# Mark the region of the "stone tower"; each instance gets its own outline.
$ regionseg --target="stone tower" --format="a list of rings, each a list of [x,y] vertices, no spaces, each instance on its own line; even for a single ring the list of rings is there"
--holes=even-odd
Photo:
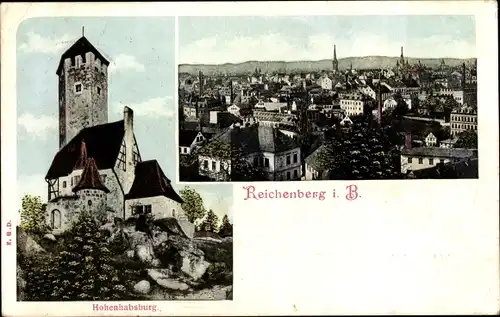
[[[62,54],[56,73],[59,79],[59,142],[60,148],[64,147],[83,128],[108,123],[108,71],[109,61],[83,36]]]
[[[102,183],[96,164],[94,159],[85,157],[85,162],[79,183],[71,190],[77,195],[80,202],[80,208],[88,210],[88,213],[103,223],[107,221],[112,220],[106,209],[106,194],[110,192]]]
[[[336,45],[334,45],[333,58],[332,64],[333,68],[333,70],[336,74],[338,71],[338,62],[336,54]]]

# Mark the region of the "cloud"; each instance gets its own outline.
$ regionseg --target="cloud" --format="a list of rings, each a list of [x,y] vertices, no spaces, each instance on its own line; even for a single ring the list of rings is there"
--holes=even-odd
[[[23,127],[25,131],[29,134],[33,136],[41,139],[45,139],[48,133],[49,132],[58,128],[58,122],[57,117],[53,116],[42,115],[38,117],[30,113],[23,113],[18,119],[18,124]]]
[[[200,63],[210,64],[235,63],[253,60],[266,61],[289,61],[330,59],[333,54],[333,45],[337,45],[337,57],[368,56],[378,55],[383,56],[399,56],[401,46],[405,46],[405,56],[412,57],[475,57],[475,44],[462,40],[457,40],[450,36],[438,35],[414,40],[404,39],[397,41],[381,34],[371,34],[367,32],[362,35],[345,38],[337,38],[328,34],[318,34],[309,36],[306,41],[302,41],[276,33],[263,34],[251,37],[241,36],[226,38],[222,36],[207,37],[180,47],[179,62],[191,64]]]
[[[19,47],[20,50],[26,53],[33,53],[54,54],[59,53],[73,43],[76,39],[76,37],[71,35],[65,34],[59,37],[45,37],[37,33],[33,32],[29,32],[25,34],[27,38]]]
[[[165,96],[163,97],[159,97],[153,98],[140,102],[134,103],[130,103],[120,102],[115,104],[114,108],[117,113],[122,113],[124,106],[127,106],[133,110],[135,115],[143,117],[157,118],[162,117],[173,117],[175,114],[174,110],[174,106],[172,102],[173,98],[170,96]]]
[[[114,73],[120,71],[126,70],[130,70],[139,72],[143,72],[145,70],[145,66],[137,60],[135,56],[124,54],[120,54],[111,60],[108,70],[110,73]]]

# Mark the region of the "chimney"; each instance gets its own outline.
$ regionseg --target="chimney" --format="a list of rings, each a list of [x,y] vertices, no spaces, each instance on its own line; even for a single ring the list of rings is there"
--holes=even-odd
[[[412,148],[412,137],[411,133],[406,133],[405,136],[405,148],[410,149]]]
[[[127,192],[129,191],[133,181],[135,172],[134,157],[133,155],[135,139],[134,141],[133,120],[134,115],[132,109],[126,106],[124,108],[124,133],[125,155],[125,170],[121,171],[125,172],[124,187],[124,191]]]

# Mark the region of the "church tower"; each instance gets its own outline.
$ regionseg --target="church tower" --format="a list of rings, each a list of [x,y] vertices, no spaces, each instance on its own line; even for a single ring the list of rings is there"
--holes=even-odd
[[[403,51],[403,46],[401,46],[401,47],[400,63],[398,63],[402,66],[406,65],[405,64],[405,61]]]
[[[336,45],[334,45],[333,58],[332,64],[334,73],[337,73],[338,71],[338,62],[336,54]]]
[[[56,73],[59,79],[59,147],[63,147],[84,128],[107,123],[108,121],[108,70],[109,62],[88,40],[84,35],[82,30],[82,37],[75,42],[71,47],[62,54]]]

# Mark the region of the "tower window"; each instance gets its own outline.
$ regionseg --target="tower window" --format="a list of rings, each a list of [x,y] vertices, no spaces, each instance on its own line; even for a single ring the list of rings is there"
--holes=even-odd
[[[98,95],[101,95],[101,88],[99,87],[97,87],[97,91]]]
[[[75,92],[77,93],[81,93],[82,91],[82,84],[75,84]]]

